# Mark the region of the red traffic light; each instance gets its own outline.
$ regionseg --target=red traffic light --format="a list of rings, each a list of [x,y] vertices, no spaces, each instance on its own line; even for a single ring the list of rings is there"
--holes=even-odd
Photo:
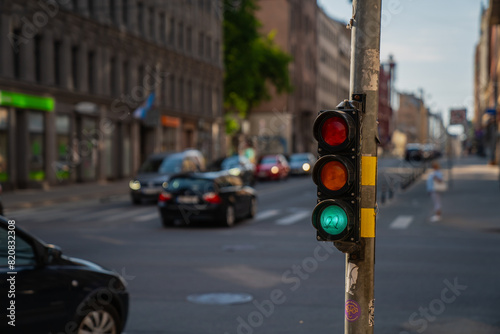
[[[315,138],[318,142],[319,147],[327,151],[323,153],[331,152],[332,153],[340,150],[344,150],[352,145],[354,141],[356,129],[354,120],[352,116],[344,111],[336,110],[330,110],[326,111],[322,111],[315,120],[313,132]]]
[[[326,143],[331,146],[337,146],[343,143],[348,139],[348,135],[349,129],[347,123],[343,118],[339,117],[332,117],[327,119],[322,123],[321,132],[321,136]]]

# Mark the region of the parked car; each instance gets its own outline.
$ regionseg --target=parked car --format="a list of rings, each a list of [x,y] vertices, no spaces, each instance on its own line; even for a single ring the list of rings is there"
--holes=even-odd
[[[421,161],[423,158],[423,149],[421,144],[417,143],[410,143],[406,145],[405,156],[405,160],[408,161]]]
[[[312,169],[316,161],[316,159],[314,155],[310,153],[296,153],[291,155],[289,161],[290,167],[290,171],[292,175],[303,175],[312,173]]]
[[[134,179],[129,182],[131,198],[134,204],[139,204],[144,200],[157,200],[162,190],[162,186],[166,183],[171,175],[183,172],[194,172],[205,171],[206,167],[204,158],[201,152],[193,149],[189,149],[182,152],[167,152],[150,155],[142,165]]]
[[[249,159],[241,155],[235,155],[225,158],[219,159],[212,164],[210,170],[215,171],[228,171],[230,175],[238,176],[242,178],[244,184],[252,186],[255,184],[255,165],[251,163]]]
[[[258,163],[256,169],[256,177],[259,179],[264,179],[279,180],[284,179],[288,177],[290,172],[290,168],[289,164],[284,155],[280,154],[276,154],[272,155],[266,155],[261,158]]]
[[[0,289],[3,307],[7,308],[7,317],[4,316],[0,324],[0,333],[11,333],[14,328],[16,333],[121,333],[125,327],[129,306],[129,297],[124,279],[117,274],[91,262],[65,256],[57,246],[46,244],[4,217],[0,217]]]
[[[174,225],[176,221],[181,221],[186,224],[197,221],[209,221],[216,222],[228,227],[232,227],[237,219],[245,217],[253,218],[256,213],[257,205],[257,197],[256,192],[253,188],[244,185],[241,178],[225,172],[210,172],[206,173],[189,173],[172,176],[164,190],[159,196],[158,206],[162,222],[165,227]]]

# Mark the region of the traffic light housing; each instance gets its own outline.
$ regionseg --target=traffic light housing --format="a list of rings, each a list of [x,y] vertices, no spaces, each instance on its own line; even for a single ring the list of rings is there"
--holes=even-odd
[[[318,143],[318,159],[313,170],[313,180],[317,187],[317,204],[312,213],[312,224],[317,230],[317,240],[322,241],[333,241],[336,247],[343,252],[350,253],[358,249],[360,237],[360,182],[361,158],[360,154],[361,136],[361,115],[358,106],[360,101],[349,101],[345,100],[333,110],[326,110],[320,111],[314,123],[313,134]]]

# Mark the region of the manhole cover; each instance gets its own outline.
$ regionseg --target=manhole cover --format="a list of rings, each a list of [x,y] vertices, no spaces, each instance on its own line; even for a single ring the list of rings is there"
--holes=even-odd
[[[189,295],[187,298],[188,301],[199,304],[218,305],[223,305],[238,304],[250,302],[254,298],[250,295],[245,293],[208,293],[206,294],[199,294]]]

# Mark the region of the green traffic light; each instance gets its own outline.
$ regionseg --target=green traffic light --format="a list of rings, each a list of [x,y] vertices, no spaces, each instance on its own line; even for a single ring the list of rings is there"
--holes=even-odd
[[[324,209],[321,213],[320,220],[320,224],[324,231],[332,235],[337,235],[343,232],[347,228],[348,222],[348,218],[346,213],[341,207],[334,205],[330,205]]]

